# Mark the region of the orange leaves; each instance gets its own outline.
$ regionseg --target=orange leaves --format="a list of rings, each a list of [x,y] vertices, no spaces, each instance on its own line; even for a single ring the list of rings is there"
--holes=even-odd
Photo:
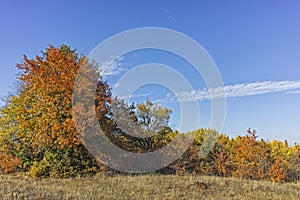
[[[218,152],[215,153],[214,156],[213,168],[215,169],[215,174],[219,176],[227,176],[232,175],[232,172],[230,168],[231,164],[232,164],[230,158],[229,152],[229,148],[227,147],[223,144],[222,143],[218,151]]]
[[[267,149],[263,144],[263,143],[256,140],[257,136],[255,131],[252,132],[250,129],[247,131],[248,135],[244,136],[240,136],[236,138],[233,142],[232,151],[231,149],[230,159],[232,163],[233,169],[233,173],[232,171],[233,176],[237,177],[255,179],[263,179],[265,176],[265,161],[268,156]]]
[[[36,174],[52,174],[43,170],[54,170],[59,174],[59,168],[55,168],[55,164],[51,164],[49,169],[47,161],[55,158],[55,162],[66,164],[68,166],[60,166],[67,170],[73,168],[80,170],[86,167],[91,168],[95,167],[93,159],[82,145],[76,130],[72,114],[72,96],[75,79],[81,66],[85,64],[90,66],[86,58],[78,58],[76,52],[66,45],[62,45],[59,49],[51,46],[43,52],[42,56],[38,56],[34,59],[28,59],[25,55],[22,63],[17,66],[21,72],[18,77],[21,83],[21,87],[20,94],[12,99],[9,105],[6,109],[2,118],[5,129],[0,128],[0,136],[4,134],[10,143],[6,142],[12,148],[13,154],[1,154],[1,164],[6,166],[5,171],[10,171],[13,165],[17,165],[17,160],[23,165],[38,171]],[[0,147],[2,147],[2,141],[0,137]],[[91,65],[91,68],[96,68],[96,66]],[[10,126],[11,122],[15,126]],[[45,158],[46,154],[50,157]]]
[[[20,160],[18,158],[11,156],[13,155],[8,155],[7,152],[0,152],[0,173],[8,173],[16,171],[17,168],[20,167]]]
[[[284,179],[286,175],[287,166],[287,162],[285,162],[281,156],[276,156],[274,163],[273,163],[268,171],[268,176],[271,181],[278,182],[282,182]]]
[[[59,49],[50,46],[43,55],[43,57],[37,56],[35,60],[28,60],[25,55],[23,63],[17,66],[24,72],[18,77],[22,82],[23,89],[21,92],[21,97],[24,101],[24,106],[29,103],[27,102],[28,96],[31,101],[26,114],[32,113],[32,119],[31,127],[36,137],[35,137],[38,144],[47,146],[50,143],[56,143],[68,146],[70,145],[67,143],[72,143],[74,139],[72,138],[68,141],[69,132],[75,132],[74,124],[66,126],[64,121],[71,118],[70,114],[72,93],[74,83],[79,67],[77,64],[78,60],[77,55],[73,54],[71,50],[63,52]],[[59,142],[59,140],[63,140],[63,142]]]
[[[247,136],[239,136],[234,139],[225,139],[222,134],[214,150],[213,164],[214,174],[222,176],[233,176],[241,178],[254,179],[258,180],[265,179],[277,182],[287,181],[288,179],[293,180],[298,178],[295,175],[295,171],[291,164],[292,163],[289,159],[290,152],[294,152],[296,147],[296,146],[289,147],[286,142],[271,141],[273,142],[257,141],[256,133],[249,130]],[[289,171],[293,178],[287,177]]]

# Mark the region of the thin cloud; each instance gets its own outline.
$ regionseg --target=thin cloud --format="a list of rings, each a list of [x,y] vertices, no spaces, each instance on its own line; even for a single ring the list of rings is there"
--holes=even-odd
[[[222,98],[224,98],[224,93],[226,98],[242,97],[249,96],[259,95],[271,93],[282,92],[289,92],[295,94],[300,94],[300,81],[261,81],[259,82],[247,83],[243,83],[239,84],[229,85],[222,87],[214,88],[209,90],[207,89],[203,89],[188,91],[175,94],[177,95],[168,94],[165,99],[159,100],[162,102],[175,102],[177,99],[184,102],[208,100]]]
[[[134,94],[126,96],[118,97],[119,98],[124,100],[127,99],[132,99],[144,97],[148,97],[151,96],[151,93],[142,93],[138,94]]]
[[[122,62],[124,58],[123,57],[115,58],[117,57],[112,57],[111,60],[107,61],[103,63],[99,64],[100,74],[104,77],[108,77],[118,75],[123,72],[129,70],[124,67],[125,66],[123,62]]]
[[[164,12],[168,17],[170,19],[176,16],[168,9],[165,9]]]
[[[300,94],[300,90],[291,90],[293,91],[288,91],[288,93],[293,94]]]

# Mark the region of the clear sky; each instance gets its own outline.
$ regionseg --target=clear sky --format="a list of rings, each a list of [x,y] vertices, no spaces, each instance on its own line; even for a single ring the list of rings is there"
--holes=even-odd
[[[277,139],[282,140],[286,139],[291,143],[300,142],[300,14],[300,2],[288,0],[252,1],[190,1],[160,0],[146,1],[142,0],[120,1],[111,0],[103,1],[89,1],[65,0],[39,1],[35,0],[21,1],[1,1],[0,12],[0,55],[1,77],[0,92],[3,97],[15,81],[17,71],[16,64],[20,62],[23,54],[32,57],[38,54],[50,44],[57,46],[64,43],[76,49],[81,53],[87,54],[101,42],[114,34],[133,28],[146,27],[162,27],[179,31],[191,37],[204,47],[216,64],[222,76],[227,93],[227,110],[226,119],[223,131],[231,136],[244,135],[248,127],[256,129],[260,137],[268,140]],[[209,101],[205,100],[205,92],[199,83],[194,82],[194,93],[199,100],[204,122],[209,118],[206,111],[210,106]],[[166,63],[180,69],[179,63],[185,64],[181,61],[163,54],[158,59],[156,55],[154,61]],[[156,100],[163,97],[154,95],[162,89],[143,88],[138,91],[142,94],[147,94],[150,99]],[[132,56],[127,59],[134,60],[134,64],[144,61],[151,61],[151,51],[148,56],[142,55],[136,62]],[[176,126],[176,111],[170,124]],[[167,104],[177,111],[176,105]],[[188,94],[182,94],[188,97],[194,96]]]

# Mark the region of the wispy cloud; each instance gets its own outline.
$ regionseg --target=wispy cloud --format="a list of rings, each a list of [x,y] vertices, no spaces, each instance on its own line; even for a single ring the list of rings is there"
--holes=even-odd
[[[144,97],[150,97],[151,95],[151,93],[136,93],[138,94],[134,94],[126,96],[119,97],[117,98],[122,99],[126,100],[139,98]]]
[[[259,81],[261,82],[244,83],[229,85],[222,87],[215,88],[211,89],[202,89],[182,92],[175,94],[177,95],[168,94],[165,99],[159,101],[166,102],[172,102],[176,101],[176,98],[181,101],[186,102],[200,100],[207,100],[214,99],[223,98],[225,93],[226,98],[242,97],[249,96],[280,92],[287,92],[295,94],[300,94],[300,81]]]
[[[115,57],[111,57],[111,59],[105,62],[99,64],[100,72],[103,77],[105,77],[114,76],[119,74],[123,72],[129,70],[124,67],[125,66],[123,62],[122,62],[124,58],[122,57],[117,58]]]
[[[174,17],[175,16],[169,9],[165,9],[164,12],[168,17],[170,19]]]
[[[291,90],[293,91],[288,91],[288,93],[293,94],[300,94],[300,90]]]

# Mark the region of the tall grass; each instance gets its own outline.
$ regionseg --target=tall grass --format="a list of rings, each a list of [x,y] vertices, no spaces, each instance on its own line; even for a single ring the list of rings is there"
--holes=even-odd
[[[252,200],[261,199],[284,200],[282,199],[296,200],[300,199],[300,183],[275,183],[264,181],[238,180],[240,179],[187,175],[183,176],[167,175],[138,175],[134,176],[126,175],[114,175],[112,176],[101,174],[91,177],[67,179],[37,179],[31,178],[23,174],[15,174],[11,175],[0,175],[0,199],[60,199],[117,199],[170,199],[208,199],[206,200],[215,199],[221,200],[232,199],[246,199]]]

